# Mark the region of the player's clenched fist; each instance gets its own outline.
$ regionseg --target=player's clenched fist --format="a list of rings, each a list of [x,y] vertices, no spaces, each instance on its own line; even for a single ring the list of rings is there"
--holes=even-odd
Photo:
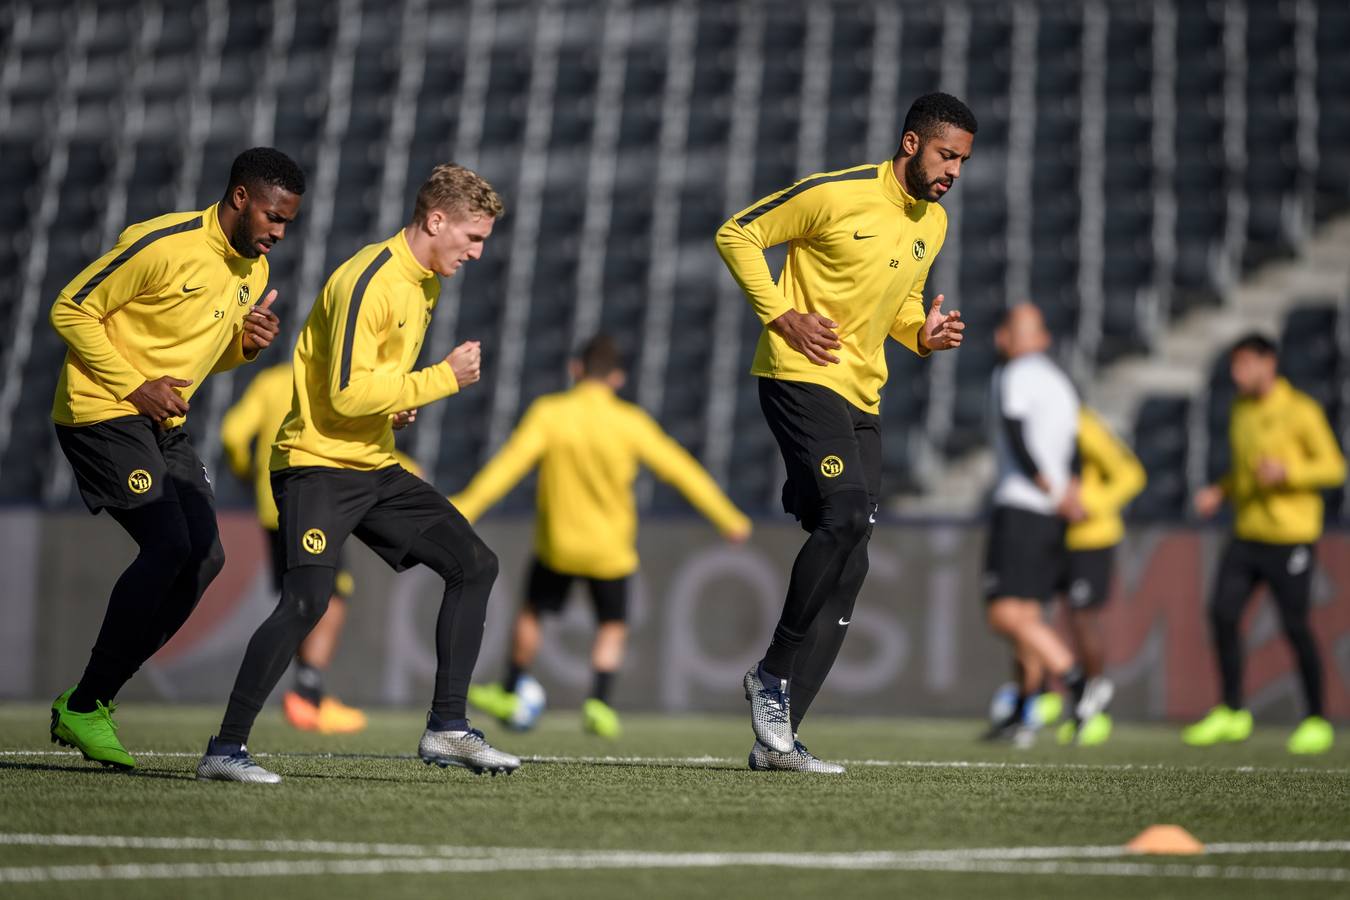
[[[191,379],[180,379],[170,376],[163,376],[157,379],[147,380],[125,398],[140,412],[158,423],[173,417],[186,415],[189,410],[189,403],[177,390],[192,385]]]
[[[455,348],[444,360],[449,363],[456,378],[458,385],[462,388],[477,382],[480,377],[481,355],[481,343],[476,341],[467,341]]]

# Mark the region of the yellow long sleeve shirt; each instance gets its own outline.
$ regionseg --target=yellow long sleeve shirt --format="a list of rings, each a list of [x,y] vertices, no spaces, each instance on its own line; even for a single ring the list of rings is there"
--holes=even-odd
[[[913,198],[903,189],[889,160],[878,165],[867,165],[811,176],[736,213],[717,232],[716,243],[721,256],[764,325],[751,370],[757,376],[824,385],[866,412],[875,413],[888,375],[883,345],[888,334],[921,356],[927,355],[917,338],[926,317],[923,293],[928,272],[945,239],[947,220],[942,206]],[[841,347],[835,353],[840,363],[817,366],[766,326],[788,310],[818,313],[836,323]],[[762,251],[785,241],[789,245],[782,275],[775,283]]]
[[[1065,543],[1070,550],[1092,550],[1110,547],[1120,542],[1125,534],[1121,511],[1147,485],[1145,470],[1131,449],[1115,435],[1096,413],[1085,407],[1080,407],[1078,427],[1078,445],[1082,462],[1080,482],[1080,499],[1088,518],[1068,526]]]
[[[278,527],[278,512],[271,488],[269,467],[273,444],[281,425],[290,411],[293,397],[292,367],[290,362],[270,367],[258,373],[238,401],[225,413],[221,428],[221,439],[231,471],[240,479],[254,481],[256,508],[260,523],[265,529],[274,530]],[[394,456],[399,465],[421,478],[422,471],[415,461],[395,449]]]
[[[1280,377],[1270,391],[1261,398],[1237,398],[1232,407],[1229,430],[1231,468],[1220,484],[1235,508],[1234,534],[1240,539],[1275,544],[1311,543],[1320,537],[1323,524],[1323,502],[1320,492],[1343,484],[1346,478],[1346,462],[1323,411],[1312,398]],[[1272,458],[1285,466],[1286,480],[1282,485],[1269,488],[1260,487],[1256,478],[1257,465],[1264,458]]]
[[[226,370],[248,361],[243,350],[243,323],[254,302],[261,299],[270,274],[266,258],[244,258],[233,249],[220,226],[216,204],[202,211],[172,213],[129,226],[122,232],[113,248],[89,265],[61,291],[50,312],[50,323],[69,347],[55,394],[51,418],[62,425],[86,425],[140,413],[126,398],[144,382],[168,375],[193,382],[179,392],[190,399],[210,373]],[[166,428],[182,424],[185,416],[166,420]]]
[[[323,466],[369,471],[396,464],[391,415],[454,395],[459,386],[449,363],[443,361],[412,372],[441,289],[438,278],[416,261],[401,230],[389,239],[363,248],[333,272],[314,305],[293,353],[294,398],[289,414],[282,425],[271,457],[270,470],[301,466]]]
[[[472,522],[505,494],[537,464],[539,468],[535,548],[540,561],[557,572],[600,579],[616,579],[630,574],[639,567],[636,548],[637,516],[633,485],[641,463],[678,490],[725,535],[750,532],[750,520],[732,504],[704,469],[643,410],[616,397],[607,385],[588,379],[565,392],[540,397],[529,408],[502,449],[451,502]]]

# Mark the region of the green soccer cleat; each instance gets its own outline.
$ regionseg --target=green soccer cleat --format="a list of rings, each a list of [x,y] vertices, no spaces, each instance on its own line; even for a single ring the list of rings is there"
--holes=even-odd
[[[1303,720],[1287,741],[1287,748],[1290,753],[1301,755],[1312,755],[1324,753],[1330,750],[1334,741],[1334,734],[1332,726],[1327,720],[1319,716],[1309,716]]]
[[[612,739],[618,738],[621,732],[621,727],[618,715],[614,709],[604,702],[596,698],[588,698],[583,705],[583,726],[586,731],[601,737]]]
[[[116,769],[127,770],[136,768],[136,761],[126,750],[116,736],[117,723],[111,718],[117,704],[105,705],[99,700],[93,712],[83,713],[71,711],[68,707],[69,698],[75,688],[70,688],[53,702],[50,729],[52,742],[79,750],[85,759]]]
[[[1109,739],[1113,725],[1111,717],[1105,713],[1098,713],[1086,721],[1078,730],[1077,743],[1081,746],[1097,746],[1103,744]]]
[[[1236,743],[1246,741],[1250,736],[1254,725],[1250,711],[1245,709],[1233,710],[1223,704],[1215,707],[1201,720],[1183,729],[1182,734],[1182,741],[1191,746],[1203,747],[1224,743]]]
[[[491,716],[505,723],[510,723],[517,707],[517,698],[515,694],[506,690],[498,682],[486,685],[471,685],[468,690],[467,698],[469,703]]]
[[[1052,691],[1048,691],[1038,695],[1033,702],[1033,708],[1035,721],[1039,726],[1048,727],[1058,721],[1063,713],[1063,699],[1059,693]]]

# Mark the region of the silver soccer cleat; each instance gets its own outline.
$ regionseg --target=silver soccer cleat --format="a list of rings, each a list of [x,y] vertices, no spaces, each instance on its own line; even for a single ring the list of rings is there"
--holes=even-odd
[[[794,749],[794,739],[792,730],[787,680],[782,680],[779,685],[767,686],[759,679],[757,664],[747,672],[743,681],[746,698],[751,704],[751,723],[757,741],[770,750],[782,753],[791,753]]]
[[[749,769],[757,771],[788,771],[819,774],[842,774],[847,771],[842,765],[821,760],[815,756],[799,741],[795,741],[793,752],[781,753],[770,750],[757,740],[752,747],[749,757]]]
[[[248,753],[246,747],[241,747],[239,752],[231,754],[212,753],[209,746],[207,753],[203,756],[196,769],[196,776],[199,781],[222,781],[275,784],[282,782],[282,776],[268,770],[256,763]]]
[[[1106,710],[1114,696],[1114,683],[1104,675],[1088,679],[1081,698],[1073,711],[1073,715],[1079,722],[1083,722]]]
[[[441,767],[456,766],[468,769],[475,774],[489,773],[494,776],[500,773],[510,774],[522,764],[518,757],[495,749],[486,741],[482,732],[472,728],[462,731],[434,731],[428,728],[419,742],[418,755],[426,765],[436,764]]]

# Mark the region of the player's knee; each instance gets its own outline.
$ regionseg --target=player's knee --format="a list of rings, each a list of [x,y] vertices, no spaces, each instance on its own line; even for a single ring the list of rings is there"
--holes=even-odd
[[[491,584],[495,582],[499,569],[499,561],[497,555],[485,544],[479,541],[474,548],[470,558],[466,563],[465,580],[477,583]]]
[[[850,546],[855,545],[866,537],[871,520],[871,507],[865,494],[859,491],[845,491],[831,496],[826,500],[824,512],[821,518],[821,527],[842,543]]]
[[[213,579],[223,570],[226,558],[224,548],[217,536],[204,548],[193,548],[193,560],[198,566],[200,572],[204,575],[207,582]]]
[[[332,591],[333,570],[324,567],[314,566],[305,566],[288,571],[284,577],[282,600],[282,608],[287,616],[308,628],[312,628],[327,611]]]

